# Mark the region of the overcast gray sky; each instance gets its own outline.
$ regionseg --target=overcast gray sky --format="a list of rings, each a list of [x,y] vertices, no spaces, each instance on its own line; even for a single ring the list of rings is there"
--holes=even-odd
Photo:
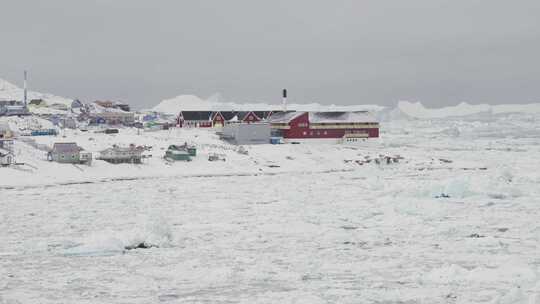
[[[420,101],[429,106],[451,105],[464,101],[472,103],[517,103],[540,102],[540,1],[476,0],[326,0],[227,0],[157,1],[121,0],[1,0],[0,5],[0,78],[20,84],[24,67],[30,69],[31,89],[85,100],[110,99],[127,101],[138,107],[151,106],[163,99],[181,94],[196,94],[204,98],[218,91],[229,101],[262,101],[279,104],[281,87],[288,87],[291,101],[303,103],[370,104],[392,105],[398,100]]]

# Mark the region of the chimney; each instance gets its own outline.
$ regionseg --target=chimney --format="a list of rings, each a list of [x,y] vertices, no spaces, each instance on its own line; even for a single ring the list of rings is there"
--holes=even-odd
[[[24,70],[24,105],[26,108],[27,104],[27,72],[28,71]]]
[[[285,113],[287,110],[287,89],[283,89],[282,94],[282,109]]]

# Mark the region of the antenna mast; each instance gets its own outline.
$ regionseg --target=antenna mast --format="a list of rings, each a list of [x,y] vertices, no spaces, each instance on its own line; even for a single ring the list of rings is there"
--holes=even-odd
[[[287,110],[287,89],[283,89],[282,94],[282,108],[283,112],[286,112]]]
[[[24,70],[24,105],[26,108],[27,104],[27,72],[28,71]]]

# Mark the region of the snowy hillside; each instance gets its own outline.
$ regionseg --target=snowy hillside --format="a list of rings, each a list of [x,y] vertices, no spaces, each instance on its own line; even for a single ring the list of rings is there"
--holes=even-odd
[[[24,90],[21,88],[5,80],[0,79],[0,100],[13,100],[22,101],[24,97]],[[46,105],[50,106],[56,104],[66,105],[69,109],[73,100],[71,99],[53,95],[53,94],[35,92],[30,90],[29,89],[27,97],[29,101],[33,99],[41,99],[45,101]]]

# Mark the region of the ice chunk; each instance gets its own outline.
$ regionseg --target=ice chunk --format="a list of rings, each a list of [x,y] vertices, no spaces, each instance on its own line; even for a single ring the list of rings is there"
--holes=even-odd
[[[106,231],[94,234],[84,240],[80,241],[80,245],[64,250],[64,255],[79,256],[90,256],[113,255],[122,253],[126,250],[144,248],[161,247],[165,247],[169,246],[172,240],[172,233],[169,225],[166,220],[161,217],[154,217],[143,222],[145,224],[130,231],[115,232],[113,231]]]

